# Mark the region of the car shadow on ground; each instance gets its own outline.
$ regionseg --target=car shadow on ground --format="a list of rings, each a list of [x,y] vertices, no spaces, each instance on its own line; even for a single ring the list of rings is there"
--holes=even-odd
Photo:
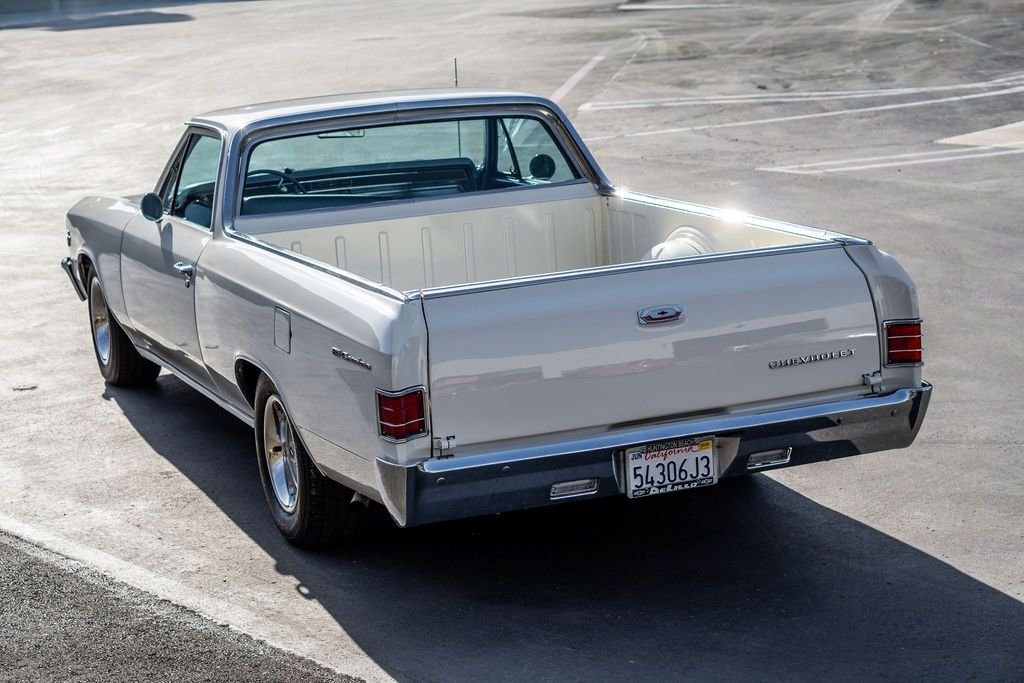
[[[281,539],[264,507],[249,429],[174,378],[164,375],[153,390],[107,390],[142,436],[274,559],[280,572],[295,577],[377,664],[399,680],[583,680],[709,678],[717,679],[868,678],[1013,679],[1024,667],[1024,605],[927,554],[823,506],[762,475],[724,482],[718,487],[645,501],[605,500],[403,530],[383,525],[357,546],[326,553],[299,552]]]
[[[44,29],[58,32],[115,27],[186,22],[194,20],[194,15],[178,12],[157,11],[157,8],[168,6],[179,8],[190,5],[250,2],[254,0],[156,0],[132,2],[103,0],[24,0],[17,2],[0,0],[0,30],[11,29]]]
[[[148,24],[163,24],[193,21],[192,15],[182,13],[142,10],[128,12],[106,13],[97,13],[85,15],[51,14],[37,14],[0,23],[0,30],[9,29],[43,29],[60,32],[102,28],[132,26]]]

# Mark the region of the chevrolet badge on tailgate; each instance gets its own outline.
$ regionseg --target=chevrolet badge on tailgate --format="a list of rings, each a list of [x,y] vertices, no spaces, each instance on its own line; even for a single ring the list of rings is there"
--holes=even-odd
[[[638,320],[641,325],[645,325],[672,322],[686,322],[686,317],[682,306],[676,305],[661,305],[642,309],[637,312]]]

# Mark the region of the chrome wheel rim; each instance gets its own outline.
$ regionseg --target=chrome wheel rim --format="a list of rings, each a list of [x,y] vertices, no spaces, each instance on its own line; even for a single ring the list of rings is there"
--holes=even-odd
[[[267,399],[263,415],[263,443],[265,464],[276,500],[282,509],[289,514],[295,511],[298,499],[298,463],[297,450],[298,446],[295,435],[282,403],[275,394]]]
[[[97,279],[93,279],[90,288],[89,306],[92,325],[93,337],[97,355],[101,363],[105,365],[109,362],[111,341],[110,340],[110,326],[109,313]]]

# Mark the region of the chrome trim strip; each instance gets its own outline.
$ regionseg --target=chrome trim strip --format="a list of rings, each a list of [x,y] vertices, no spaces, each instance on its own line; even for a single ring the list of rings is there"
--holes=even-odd
[[[141,356],[165,368],[183,382],[191,387],[243,422],[250,427],[254,427],[255,423],[254,416],[245,412],[239,408],[228,402],[183,371],[170,364],[164,359],[158,356],[147,349],[136,347]]]
[[[668,268],[684,265],[751,258],[799,252],[843,248],[837,241],[794,245],[787,245],[735,252],[721,252],[680,258],[651,261],[642,261],[561,272],[519,277],[511,279],[438,287],[407,294],[413,298],[433,299],[459,295],[472,292],[491,291],[542,284],[558,281],[572,280]]]
[[[833,231],[746,214],[740,214],[724,209],[620,189],[616,189],[613,194],[624,199],[658,207],[687,212],[696,215],[715,219],[737,221],[743,224],[801,236],[814,239],[824,239],[845,245],[871,245],[869,240]]]
[[[712,434],[718,435],[783,423],[841,416],[845,413],[850,413],[895,407],[912,400],[918,392],[931,390],[930,384],[918,389],[900,389],[890,394],[826,403],[812,406],[748,415],[726,415],[679,423],[629,430],[582,439],[560,447],[557,454],[553,454],[550,446],[539,446],[509,451],[422,462],[420,468],[429,473],[439,473],[474,467],[520,462],[527,459],[549,457],[571,453],[624,448],[632,445]]]
[[[87,298],[82,285],[75,274],[74,261],[69,257],[64,257],[60,263],[61,266],[68,276],[74,289],[76,294],[81,301],[85,301]]]

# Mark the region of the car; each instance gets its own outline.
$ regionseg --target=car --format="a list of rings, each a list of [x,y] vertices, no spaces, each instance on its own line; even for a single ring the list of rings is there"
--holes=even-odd
[[[64,269],[88,312],[96,359],[105,382],[118,386],[148,385],[163,367],[254,429],[256,458],[272,518],[287,540],[307,548],[331,544],[360,533],[369,505],[382,504],[400,527],[615,495],[638,498],[715,485],[723,478],[911,445],[926,414],[932,387],[922,379],[922,325],[914,283],[894,259],[859,237],[618,189],[606,177],[564,113],[548,99],[523,93],[453,89],[354,94],[252,105],[211,112],[191,119],[151,193],[128,197],[87,197],[68,211]]]

